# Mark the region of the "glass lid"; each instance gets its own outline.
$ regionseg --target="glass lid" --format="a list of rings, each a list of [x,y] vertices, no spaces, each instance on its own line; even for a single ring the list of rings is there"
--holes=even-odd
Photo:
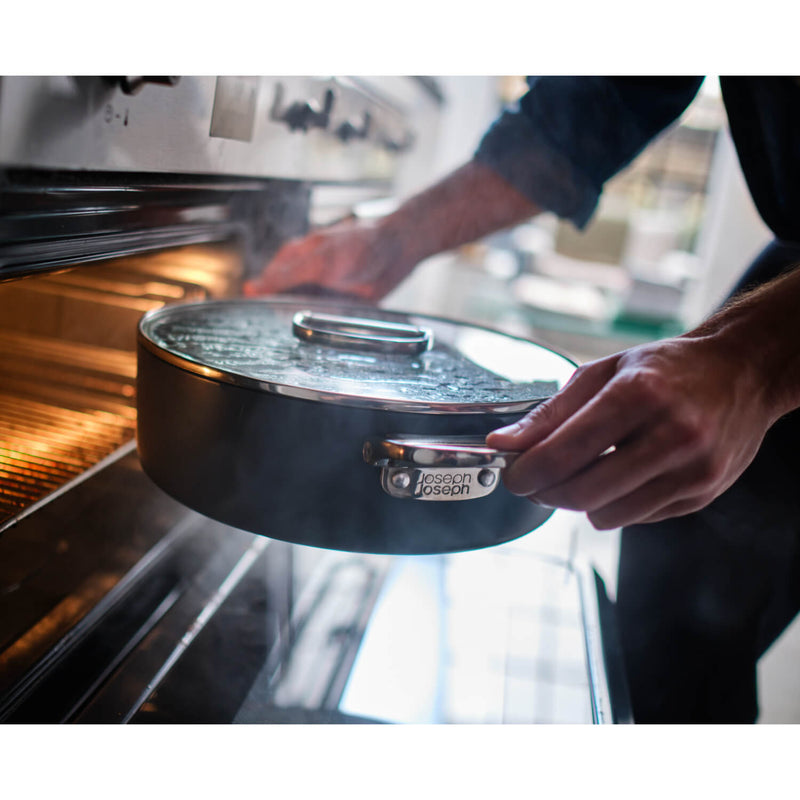
[[[575,364],[565,357],[532,342],[473,325],[422,315],[396,313],[377,308],[292,299],[212,301],[169,306],[146,315],[140,323],[140,344],[164,360],[201,376],[244,387],[303,399],[390,410],[433,413],[507,413],[524,411],[558,391],[574,372]]]

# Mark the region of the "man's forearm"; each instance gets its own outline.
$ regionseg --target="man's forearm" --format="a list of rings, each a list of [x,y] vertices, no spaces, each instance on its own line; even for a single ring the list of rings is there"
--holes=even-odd
[[[486,235],[523,222],[542,210],[492,170],[472,160],[459,168],[436,184],[407,200],[394,212],[383,219],[380,224],[386,235],[401,242],[408,255],[415,263],[430,256],[476,240]]]

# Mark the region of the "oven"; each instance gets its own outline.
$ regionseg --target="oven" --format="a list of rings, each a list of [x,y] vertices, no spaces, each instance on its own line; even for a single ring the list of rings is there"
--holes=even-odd
[[[369,555],[304,546],[235,529],[191,510],[161,491],[142,471],[136,452],[136,329],[143,314],[182,301],[233,298],[286,239],[399,193],[428,171],[444,97],[433,78],[104,77],[13,77],[0,79],[0,721],[7,723],[444,723],[627,722],[630,715],[613,622],[613,606],[596,571],[574,560],[536,552],[521,540],[475,552],[422,556]],[[557,512],[544,525],[562,524]]]

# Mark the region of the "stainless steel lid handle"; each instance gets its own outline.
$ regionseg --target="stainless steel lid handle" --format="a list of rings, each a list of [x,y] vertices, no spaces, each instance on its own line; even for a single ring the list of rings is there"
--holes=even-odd
[[[393,322],[354,317],[332,315],[302,310],[294,315],[292,325],[294,335],[303,341],[328,346],[374,352],[415,355],[429,349],[432,344],[432,331],[416,326]]]
[[[363,445],[362,454],[365,462],[380,469],[380,483],[384,491],[394,498],[430,501],[451,501],[475,499],[487,496],[500,484],[500,470],[511,464],[519,453],[492,449],[486,446],[481,436],[438,437],[394,435],[367,440]]]

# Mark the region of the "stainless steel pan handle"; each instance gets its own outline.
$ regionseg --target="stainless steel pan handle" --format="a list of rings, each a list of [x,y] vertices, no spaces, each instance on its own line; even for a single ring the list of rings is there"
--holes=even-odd
[[[385,492],[395,498],[435,501],[454,501],[475,499],[489,495],[500,482],[500,470],[510,465],[519,453],[494,449],[486,446],[482,436],[435,437],[406,435],[393,435],[368,440],[363,444],[362,454],[365,462],[380,469],[380,483]]]
[[[429,330],[413,325],[354,317],[332,315],[308,311],[302,311],[294,314],[292,327],[294,336],[308,343],[374,352],[415,355],[429,349],[432,343],[432,334]]]

